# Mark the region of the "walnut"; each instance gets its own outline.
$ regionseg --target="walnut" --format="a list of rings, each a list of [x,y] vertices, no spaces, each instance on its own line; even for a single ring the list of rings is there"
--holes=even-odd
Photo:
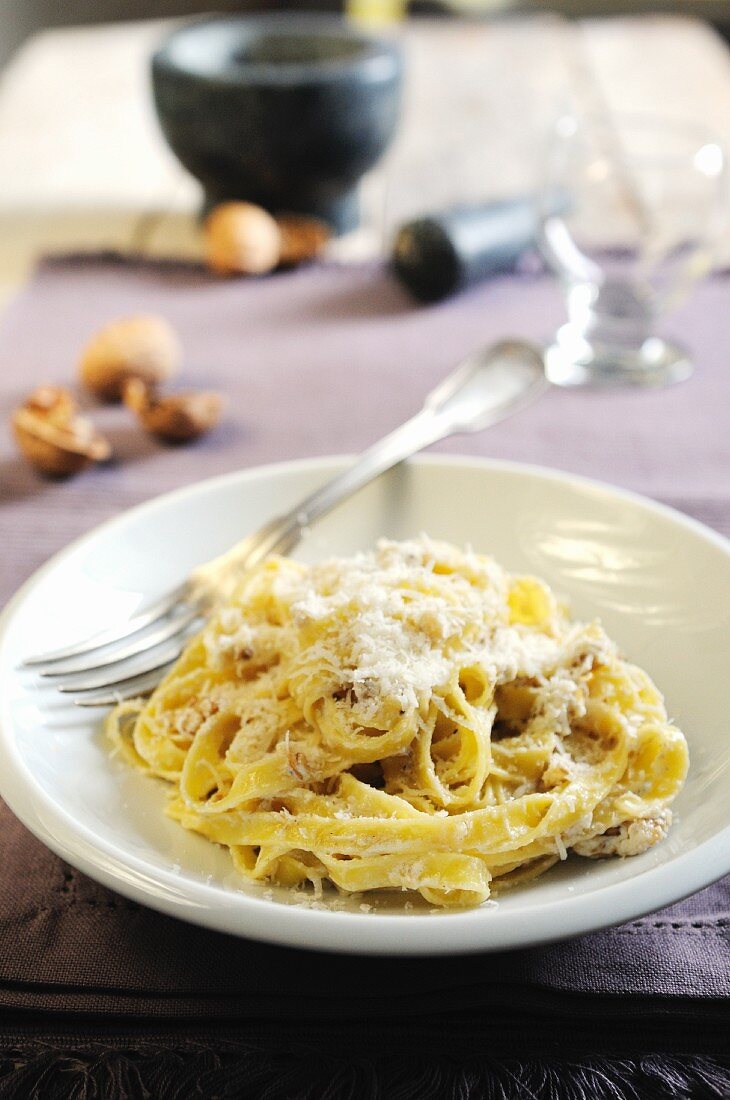
[[[218,421],[223,405],[222,397],[215,392],[189,391],[166,396],[159,396],[154,388],[137,379],[132,379],[126,383],[124,390],[124,402],[136,415],[144,428],[161,439],[170,442],[186,442],[194,440],[212,428]]]
[[[294,215],[280,215],[276,219],[281,236],[280,265],[290,266],[313,260],[322,253],[331,235],[329,227],[317,218]]]
[[[281,234],[275,219],[262,208],[246,202],[228,202],[214,208],[206,220],[204,228],[206,262],[211,269],[220,274],[264,274],[274,269],[280,262]]]
[[[561,750],[556,750],[552,754],[539,782],[539,791],[548,791],[555,787],[561,787],[570,781],[576,773],[576,766],[569,754]]]
[[[111,449],[107,440],[96,431],[88,419],[77,414],[75,401],[67,390],[51,386],[42,386],[34,391],[12,416],[12,428],[18,447],[26,459],[39,471],[50,476],[62,477],[74,474],[93,463],[104,461],[110,457]]]
[[[588,838],[573,845],[573,850],[578,854],[588,858],[631,857],[642,853],[655,844],[664,839],[671,825],[672,815],[670,810],[664,810],[651,818],[626,821],[600,835]]]
[[[93,336],[82,353],[79,365],[79,373],[83,384],[103,400],[120,400],[125,382],[131,378],[138,378],[151,385],[167,380],[178,371],[181,358],[181,348],[175,332],[165,319],[156,315],[138,315],[116,320],[106,325]]]
[[[201,725],[209,718],[219,712],[219,705],[214,699],[206,698],[200,699],[194,695],[188,702],[187,706],[177,713],[176,732],[185,737],[194,737]]]

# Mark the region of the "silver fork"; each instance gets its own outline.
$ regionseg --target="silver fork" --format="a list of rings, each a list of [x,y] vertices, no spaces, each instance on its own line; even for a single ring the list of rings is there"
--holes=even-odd
[[[105,706],[151,691],[181,652],[187,640],[214,606],[229,599],[243,570],[253,566],[272,553],[289,554],[311,524],[381,474],[414,453],[453,434],[476,432],[496,423],[533,401],[547,388],[542,350],[524,341],[505,340],[470,356],[428,395],[420,412],[365,451],[351,467],[339,474],[284,515],[276,517],[221,556],[195,570],[183,584],[166,593],[125,622],[79,642],[48,652],[29,656],[23,661],[43,676],[58,679],[58,690],[72,695],[74,702],[82,706]]]

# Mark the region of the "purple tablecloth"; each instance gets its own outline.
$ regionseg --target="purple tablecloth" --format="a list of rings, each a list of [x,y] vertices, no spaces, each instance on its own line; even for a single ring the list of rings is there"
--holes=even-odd
[[[228,424],[190,450],[163,448],[138,433],[124,410],[103,411],[97,421],[108,430],[119,461],[63,485],[49,485],[17,462],[3,414],[0,440],[0,478],[5,551],[0,562],[0,599],[4,598],[46,557],[78,534],[125,507],[191,481],[241,467],[310,455],[356,451],[416,410],[422,395],[465,354],[480,344],[509,333],[542,338],[562,318],[562,300],[551,281],[503,279],[435,307],[416,307],[389,277],[370,267],[309,269],[256,281],[218,282],[190,268],[131,267],[111,262],[48,263],[5,317],[0,338],[0,399],[6,414],[34,383],[73,380],[78,351],[96,326],[128,312],[161,311],[176,326],[185,344],[185,383],[221,389],[231,401]],[[730,365],[726,356],[730,332],[730,278],[705,283],[671,326],[694,350],[698,368],[691,383],[658,392],[554,392],[519,416],[481,435],[451,439],[437,449],[547,464],[644,492],[687,511],[724,532],[730,532]]]
[[[445,960],[360,960],[299,953],[236,940],[181,924],[115,896],[62,864],[0,806],[0,1096],[100,1095],[321,1097],[326,1095],[426,1097],[550,1095],[550,1066],[561,1063],[560,1081],[577,1096],[649,1096],[723,1095],[730,1075],[722,1066],[728,1024],[730,885],[723,882],[662,913],[557,946],[488,957]],[[466,351],[505,334],[545,337],[561,319],[561,301],[553,285],[542,278],[504,279],[435,307],[417,307],[380,269],[325,266],[255,281],[219,282],[192,268],[134,265],[108,259],[46,263],[5,317],[0,333],[0,527],[0,602],[51,554],[96,523],[157,493],[227,470],[280,459],[360,449],[416,409],[422,396]],[[730,281],[720,277],[703,285],[671,326],[693,349],[698,368],[692,382],[661,392],[553,392],[520,416],[482,435],[449,441],[439,449],[543,463],[611,481],[673,504],[727,534],[730,529],[730,379],[725,350],[730,320]],[[230,400],[228,419],[214,434],[188,449],[164,447],[141,434],[121,407],[94,411],[113,444],[117,460],[62,484],[42,480],[17,459],[6,425],[10,410],[34,384],[72,382],[78,350],[93,329],[119,314],[163,312],[179,331],[185,347],[184,383],[220,389]],[[606,1065],[590,1059],[622,1055],[621,1080],[637,1092],[601,1091]]]

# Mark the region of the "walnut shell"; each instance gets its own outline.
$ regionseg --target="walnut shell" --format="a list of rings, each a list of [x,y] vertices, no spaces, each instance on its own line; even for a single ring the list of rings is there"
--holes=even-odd
[[[46,422],[66,428],[78,409],[71,392],[64,388],[46,384],[35,389],[26,399],[22,407],[43,417]]]
[[[281,215],[276,218],[281,237],[280,264],[284,266],[291,266],[314,260],[322,253],[331,236],[331,231],[327,224],[317,218],[294,215]]]
[[[64,477],[73,475],[93,463],[105,461],[111,454],[111,448],[107,440],[96,431],[88,419],[76,414],[76,406],[70,394],[61,388],[44,386],[33,392],[22,406],[15,411],[12,417],[13,434],[21,453],[34,468],[49,476]]]
[[[220,274],[264,274],[274,269],[279,263],[281,243],[280,231],[275,219],[262,208],[246,202],[228,202],[215,207],[206,220],[204,228],[206,262],[211,269]]]
[[[143,427],[154,435],[168,442],[190,442],[210,430],[219,420],[223,405],[222,397],[215,392],[189,391],[161,397],[152,389],[139,380],[131,380],[125,385],[124,396],[125,404],[136,414]]]
[[[120,400],[125,382],[131,378],[138,378],[151,385],[167,380],[178,371],[181,358],[181,348],[174,330],[164,318],[154,315],[137,315],[116,320],[106,325],[93,336],[82,353],[79,365],[79,372],[82,383],[103,400]]]

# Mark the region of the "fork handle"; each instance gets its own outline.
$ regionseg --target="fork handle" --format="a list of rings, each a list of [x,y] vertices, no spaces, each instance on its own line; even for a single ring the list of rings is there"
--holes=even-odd
[[[506,340],[466,361],[428,396],[423,407],[417,414],[363,452],[354,464],[310,495],[280,520],[280,533],[272,549],[291,549],[307,527],[378,476],[420,450],[453,434],[477,431],[497,423],[532,402],[547,389],[541,349],[525,342]]]
[[[197,570],[193,580],[206,586],[211,580],[218,599],[234,588],[241,569],[252,566],[273,552],[286,554],[294,548],[310,525],[378,476],[420,450],[455,433],[478,431],[500,421],[535,400],[547,387],[541,348],[524,342],[506,340],[466,360],[429,394],[421,411],[362,453],[355,463],[297,504],[290,512],[275,518],[219,558]]]
[[[212,595],[215,602],[219,602],[234,592],[241,571],[254,565],[273,553],[287,554],[297,545],[310,525],[357,491],[408,456],[448,435],[453,429],[442,416],[429,409],[424,409],[361,454],[355,464],[330,480],[295,506],[290,512],[274,517],[249,539],[245,539],[223,555],[197,569],[193,575],[194,597],[203,599]]]
[[[424,409],[363,452],[352,466],[333,478],[301,502],[293,512],[282,518],[286,526],[282,532],[282,540],[288,541],[294,531],[300,534],[313,523],[370,482],[408,457],[451,434],[452,427],[441,414]]]

